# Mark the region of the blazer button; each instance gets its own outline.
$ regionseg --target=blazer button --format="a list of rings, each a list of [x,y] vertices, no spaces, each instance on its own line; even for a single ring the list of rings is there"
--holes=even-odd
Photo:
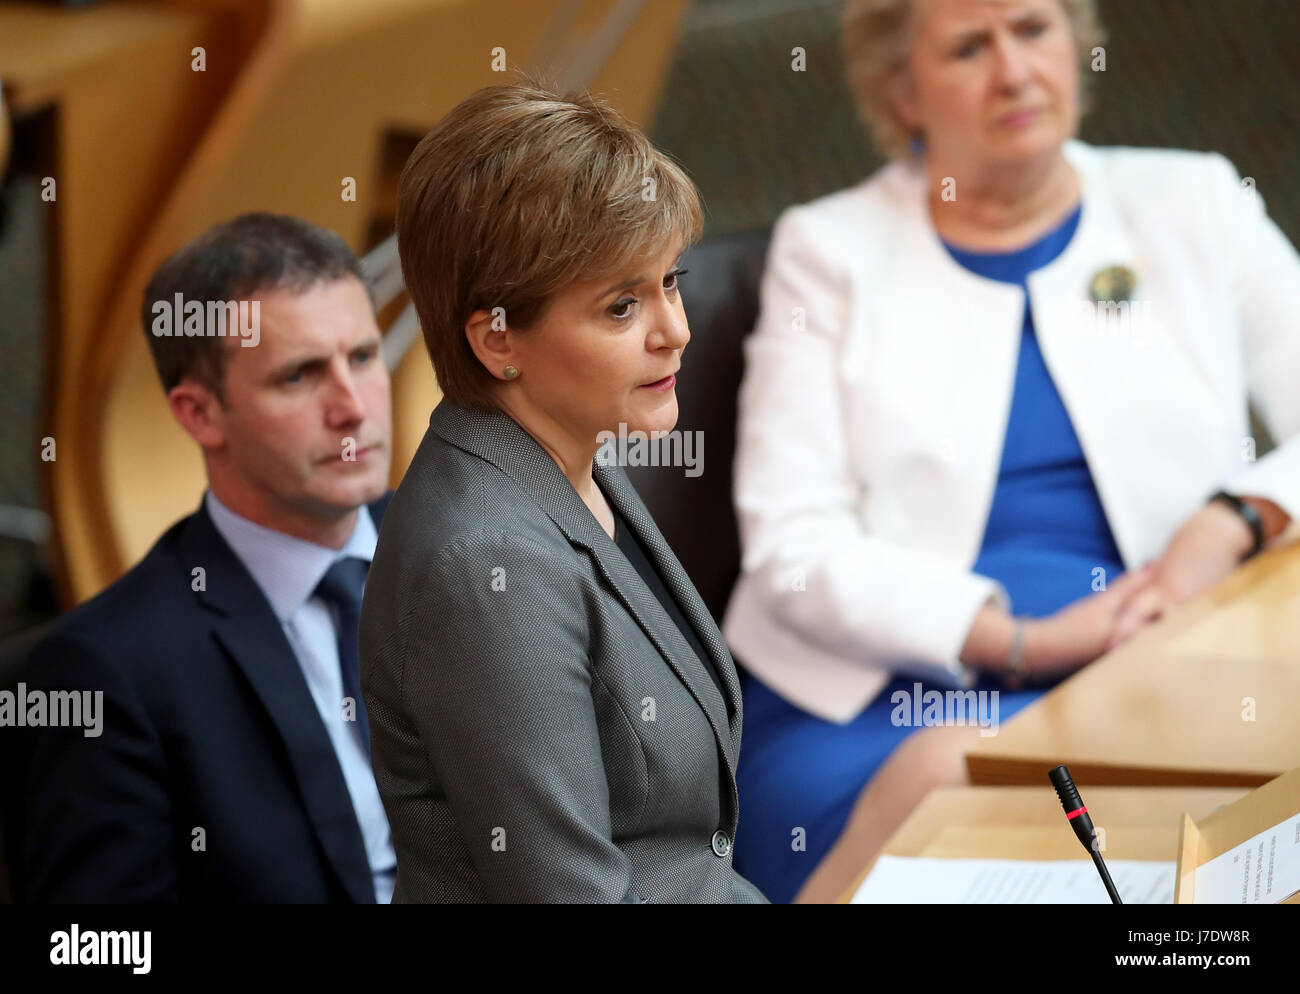
[[[729,854],[731,846],[731,841],[728,835],[724,832],[720,830],[714,833],[711,842],[712,848],[715,854],[720,857],[725,857]]]

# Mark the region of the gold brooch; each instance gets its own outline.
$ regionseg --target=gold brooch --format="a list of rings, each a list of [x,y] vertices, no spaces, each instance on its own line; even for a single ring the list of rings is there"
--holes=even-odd
[[[1102,269],[1093,278],[1088,289],[1094,303],[1131,301],[1138,281],[1135,272],[1127,266],[1117,265]]]

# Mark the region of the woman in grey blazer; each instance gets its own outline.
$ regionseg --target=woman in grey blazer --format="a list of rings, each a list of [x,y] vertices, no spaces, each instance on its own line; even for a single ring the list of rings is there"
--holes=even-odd
[[[741,735],[740,692],[732,658],[707,609],[603,439],[622,431],[671,431],[677,419],[674,382],[689,335],[677,288],[677,257],[700,233],[700,209],[691,181],[611,107],[588,96],[561,97],[529,84],[481,89],[451,111],[418,145],[399,180],[397,229],[403,272],[444,397],[386,514],[365,590],[361,627],[362,678],[377,779],[399,859],[394,901],[765,902],[763,895],[733,870],[731,852],[738,816],[735,774]]]

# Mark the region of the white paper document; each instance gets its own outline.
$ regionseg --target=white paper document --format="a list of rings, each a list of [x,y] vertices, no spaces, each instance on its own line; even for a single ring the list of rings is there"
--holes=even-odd
[[[854,896],[851,903],[946,904],[1105,904],[1111,902],[1095,865],[1089,860],[1039,860],[914,858],[883,855]],[[1125,904],[1173,904],[1176,864],[1171,861],[1116,860],[1105,863]]]
[[[1195,872],[1194,903],[1245,904],[1278,903],[1300,890],[1300,814],[1297,814],[1197,867]]]

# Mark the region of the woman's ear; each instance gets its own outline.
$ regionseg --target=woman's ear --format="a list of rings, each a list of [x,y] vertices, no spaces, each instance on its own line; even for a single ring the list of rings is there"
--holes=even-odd
[[[503,378],[502,369],[514,361],[510,332],[503,307],[497,307],[490,310],[481,308],[474,311],[466,322],[465,329],[466,338],[479,361],[494,377]]]
[[[914,81],[910,71],[906,66],[897,70],[887,86],[886,92],[897,116],[908,132],[915,133],[922,130],[921,116]]]

